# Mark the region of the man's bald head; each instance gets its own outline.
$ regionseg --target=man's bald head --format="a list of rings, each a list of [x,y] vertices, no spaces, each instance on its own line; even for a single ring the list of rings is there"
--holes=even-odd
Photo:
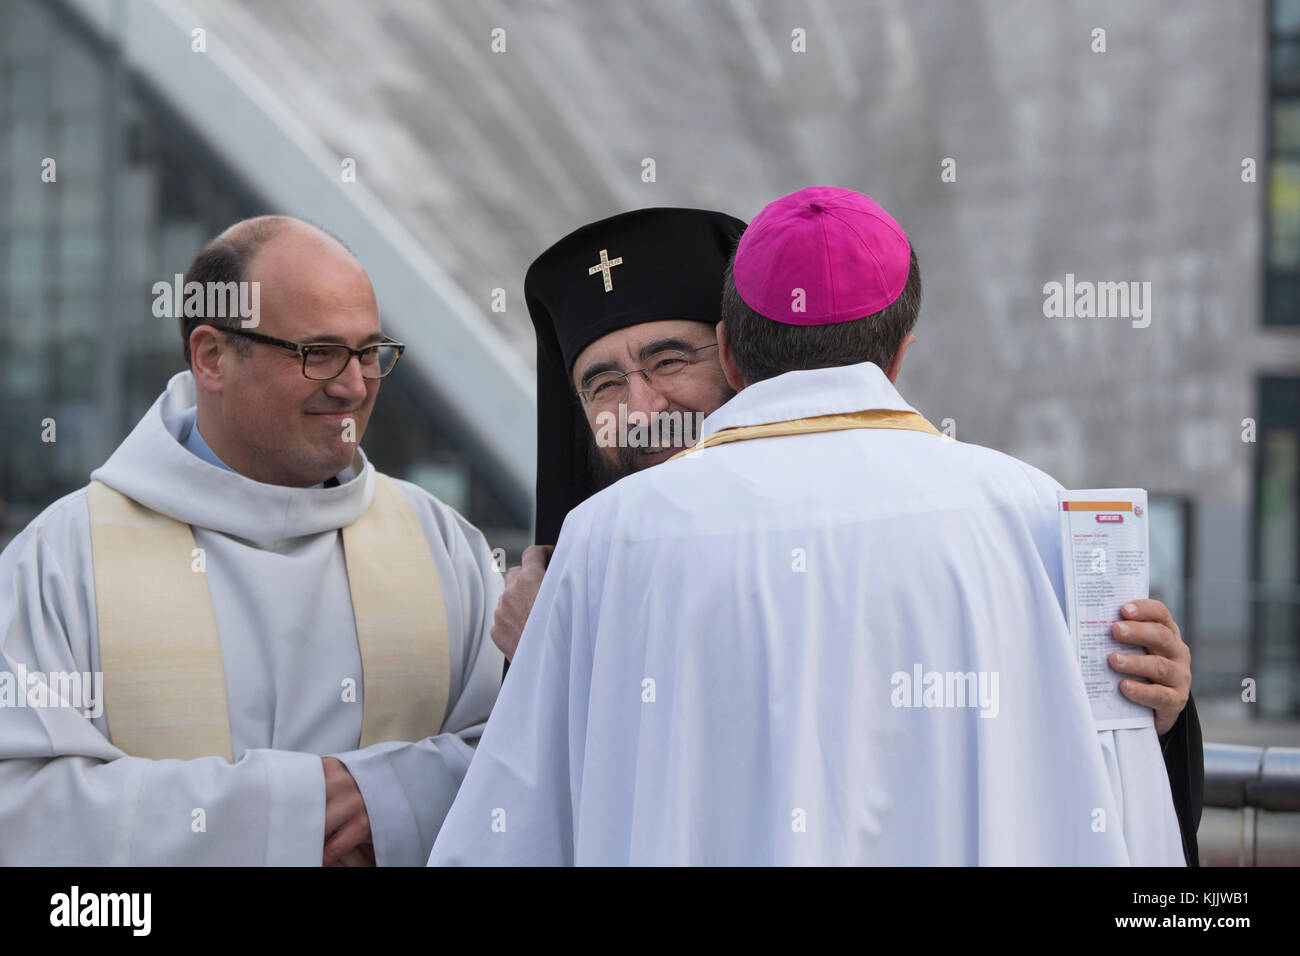
[[[381,382],[374,376],[376,353],[368,347],[384,342],[375,294],[364,268],[339,240],[315,226],[290,217],[278,216],[246,220],[225,231],[199,252],[187,280],[237,284],[250,289],[253,326],[245,328],[242,302],[237,315],[181,318],[182,331],[188,329],[188,355],[196,389],[196,426],[204,440],[225,465],[255,481],[307,488],[337,474],[351,462],[362,439]],[[309,356],[325,354],[305,347],[341,346],[355,352],[330,379],[308,374]]]
[[[249,271],[254,259],[277,237],[292,235],[298,241],[317,242],[322,246],[333,246],[336,252],[352,258],[350,252],[341,240],[319,227],[298,218],[282,215],[263,215],[236,222],[210,241],[198,252],[186,271],[184,281],[187,288],[191,282],[196,282],[206,289],[209,283],[236,283],[249,280]],[[189,366],[192,361],[190,339],[195,326],[206,324],[221,328],[239,328],[239,316],[189,316],[182,314],[179,319],[185,361]],[[241,339],[233,343],[238,353],[246,355],[251,348],[251,343]]]

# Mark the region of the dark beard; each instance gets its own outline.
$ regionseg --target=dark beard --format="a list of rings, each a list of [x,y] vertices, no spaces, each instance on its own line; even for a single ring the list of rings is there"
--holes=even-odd
[[[609,461],[596,444],[595,435],[589,431],[588,454],[588,468],[595,480],[598,491],[639,470],[641,454],[645,449],[644,443],[640,448],[626,446],[615,446],[614,451],[616,456],[613,462]],[[667,439],[667,445],[662,447],[685,448],[684,437],[678,422],[673,422],[670,432],[659,436]],[[648,430],[649,426],[628,426],[629,439],[634,432]],[[736,393],[728,388],[724,394],[724,402]],[[696,414],[692,411],[683,414]]]
[[[624,477],[637,471],[639,449],[617,445],[614,449],[616,457],[613,462],[609,461],[596,444],[594,434],[589,433],[588,452],[588,466],[596,482],[596,491],[602,490]]]
[[[588,468],[594,479],[594,491],[601,491],[634,470],[633,464],[624,462],[622,454],[629,449],[616,449],[620,454],[617,464],[607,461],[595,444],[594,435],[588,435],[591,439],[588,443]]]

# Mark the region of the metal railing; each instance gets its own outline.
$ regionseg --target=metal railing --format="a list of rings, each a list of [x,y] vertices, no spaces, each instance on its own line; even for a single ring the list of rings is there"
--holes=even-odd
[[[1202,866],[1300,866],[1300,748],[1247,746],[1207,743],[1204,747],[1205,765],[1205,805],[1198,837]]]

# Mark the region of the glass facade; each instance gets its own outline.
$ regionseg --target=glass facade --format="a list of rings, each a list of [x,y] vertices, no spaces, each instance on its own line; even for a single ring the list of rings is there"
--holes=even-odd
[[[1267,377],[1260,380],[1255,505],[1252,672],[1257,682],[1258,713],[1265,718],[1300,714],[1300,379]],[[1270,4],[1268,222],[1263,323],[1276,326],[1300,326],[1300,0],[1273,0]]]
[[[1269,85],[1270,101],[1268,134],[1269,150],[1267,169],[1268,197],[1268,220],[1264,323],[1271,325],[1300,325],[1300,0],[1273,0],[1270,9]]]
[[[152,285],[182,272],[203,242],[240,218],[274,210],[230,174],[188,131],[183,120],[117,66],[113,52],[58,3],[8,0],[0,4],[0,206],[0,422],[0,545],[54,499],[83,485],[160,393],[169,377],[184,368],[177,322],[152,316]],[[422,484],[482,528],[519,536],[527,532],[526,516],[511,515],[470,464],[436,427],[436,405],[401,364],[384,385],[363,444],[380,470]]]
[[[1261,381],[1257,445],[1258,462],[1256,496],[1256,594],[1253,602],[1255,623],[1253,673],[1257,681],[1258,705],[1262,717],[1300,714],[1300,378],[1266,378]]]
[[[1151,597],[1162,601],[1168,606],[1186,641],[1195,630],[1194,623],[1189,616],[1190,604],[1187,598],[1187,582],[1193,577],[1190,565],[1191,541],[1191,502],[1184,498],[1151,494],[1148,499],[1150,560],[1149,579]]]

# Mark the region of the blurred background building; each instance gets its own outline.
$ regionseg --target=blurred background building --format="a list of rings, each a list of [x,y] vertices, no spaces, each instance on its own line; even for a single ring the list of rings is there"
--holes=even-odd
[[[575,0],[372,0],[0,0],[0,544],[58,496],[84,484],[182,365],[176,322],[152,317],[152,284],[182,272],[201,243],[238,218],[267,211],[301,215],[342,236],[372,274],[387,331],[410,347],[379,401],[364,445],[380,469],[420,483],[463,512],[513,556],[528,542],[535,454],[531,327],[521,294],[525,268],[543,248],[580,224],[640,205],[703,206],[750,218],[768,201],[807,184],[839,184],[873,194],[909,231],[922,266],[926,303],[899,387],[921,412],[965,440],[998,448],[1042,468],[1068,487],[1143,486],[1152,494],[1153,593],[1172,607],[1194,656],[1194,688],[1208,741],[1300,745],[1300,0],[1130,0],[1045,4],[1029,0],[747,0],[605,4]],[[1044,283],[1081,280],[1151,282],[1151,321],[1044,317]],[[41,442],[43,420],[57,421],[57,442]],[[56,182],[41,180],[46,158],[57,161]]]

